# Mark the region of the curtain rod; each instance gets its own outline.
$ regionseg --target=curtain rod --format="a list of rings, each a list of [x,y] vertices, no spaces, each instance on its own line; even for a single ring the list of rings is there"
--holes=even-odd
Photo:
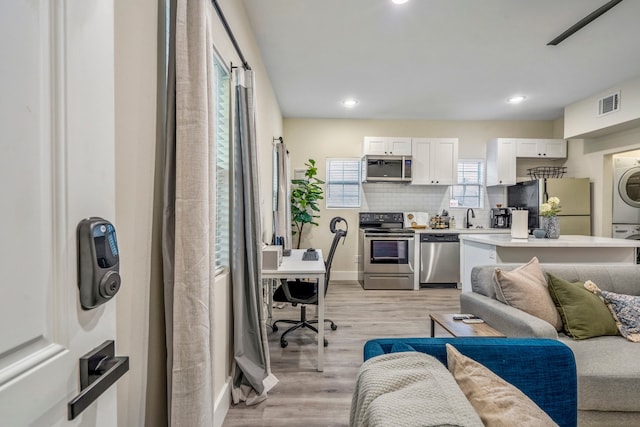
[[[244,68],[247,70],[252,70],[245,58],[230,27],[229,26],[227,21],[217,0],[211,0],[214,7],[234,47],[236,51],[239,56]]]

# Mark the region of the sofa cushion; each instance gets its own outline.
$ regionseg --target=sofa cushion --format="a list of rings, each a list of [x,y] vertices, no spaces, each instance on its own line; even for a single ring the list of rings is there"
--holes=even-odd
[[[495,267],[496,298],[501,301],[546,321],[555,327],[557,331],[562,330],[562,321],[547,288],[547,281],[538,263],[538,259],[535,256],[531,261],[511,271],[501,269],[500,267]]]
[[[493,427],[530,426],[558,426],[555,422],[527,396],[518,389],[479,363],[457,351],[451,344],[446,344],[448,368],[453,375],[456,381],[481,418],[485,426]]]
[[[449,425],[482,427],[482,422],[466,398],[445,366],[433,356],[413,351],[404,351],[409,348],[401,345],[394,348],[400,352],[380,355],[367,360],[361,367],[358,374],[350,411],[350,426],[397,426],[402,427],[419,426],[436,426]]]
[[[541,266],[545,273],[550,273],[571,282],[580,281],[585,282],[588,280],[595,282],[601,289],[627,295],[640,295],[640,266],[632,265],[614,265],[610,264],[592,265],[586,264],[582,265],[578,264],[545,264]]]
[[[639,387],[640,379],[640,345],[626,340],[619,336],[604,336],[576,341],[561,334],[560,340],[572,350],[575,356],[578,379],[578,410],[631,412],[640,411]]]
[[[615,320],[618,329],[621,335],[633,342],[640,342],[640,296],[624,295],[612,292],[600,290],[598,286],[591,281],[587,281],[584,285],[585,289],[603,298],[605,303],[611,312]]]
[[[609,310],[598,296],[584,288],[584,283],[579,281],[572,283],[557,277],[549,273],[549,291],[562,318],[565,333],[578,340],[607,335],[618,335],[618,330],[614,319]]]

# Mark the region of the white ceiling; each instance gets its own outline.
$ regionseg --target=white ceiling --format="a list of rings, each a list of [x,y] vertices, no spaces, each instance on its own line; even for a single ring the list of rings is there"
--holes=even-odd
[[[640,75],[640,0],[626,0],[557,46],[547,46],[548,42],[608,0],[412,0],[399,7],[387,0],[243,0],[284,117],[325,118],[465,120],[545,120],[562,117],[565,106]],[[517,106],[507,104],[505,99],[516,94],[526,95],[528,100]],[[359,103],[354,109],[345,109],[340,102],[347,97],[357,98]]]

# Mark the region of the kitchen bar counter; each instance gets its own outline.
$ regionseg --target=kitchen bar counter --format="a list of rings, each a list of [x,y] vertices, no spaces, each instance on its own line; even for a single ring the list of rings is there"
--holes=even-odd
[[[518,239],[512,238],[510,234],[470,234],[459,237],[462,239],[472,242],[482,243],[502,247],[542,247],[546,248],[557,247],[622,247],[626,248],[633,247],[640,247],[640,240],[615,239],[606,237],[587,236],[577,235],[562,235],[557,239],[536,238],[530,237],[527,239]]]
[[[476,234],[460,234],[461,248],[461,270],[462,292],[471,292],[470,281],[471,270],[474,266],[481,265],[507,263],[525,263],[535,256],[543,263],[597,263],[636,264],[636,250],[640,245],[640,240],[615,239],[604,237],[569,235],[561,235],[559,239],[513,239],[510,235],[502,234]]]
[[[433,229],[427,228],[423,229],[419,228],[412,228],[416,234],[458,234],[462,235],[475,234],[510,234],[510,229],[500,228],[483,228],[441,229]]]

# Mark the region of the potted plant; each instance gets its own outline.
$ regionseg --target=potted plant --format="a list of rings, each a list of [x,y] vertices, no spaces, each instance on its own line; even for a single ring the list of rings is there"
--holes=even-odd
[[[558,197],[550,197],[546,203],[542,203],[540,207],[540,214],[542,217],[542,227],[545,231],[545,237],[553,239],[559,238],[560,230],[559,220],[557,215],[561,210],[560,201]]]
[[[319,185],[325,182],[315,177],[318,173],[315,160],[309,159],[305,166],[307,166],[304,179],[292,179],[293,186],[291,196],[291,206],[293,234],[297,236],[297,248],[300,248],[301,239],[305,224],[318,225],[314,218],[320,218],[316,213],[320,211],[318,202],[323,199],[323,188]]]

